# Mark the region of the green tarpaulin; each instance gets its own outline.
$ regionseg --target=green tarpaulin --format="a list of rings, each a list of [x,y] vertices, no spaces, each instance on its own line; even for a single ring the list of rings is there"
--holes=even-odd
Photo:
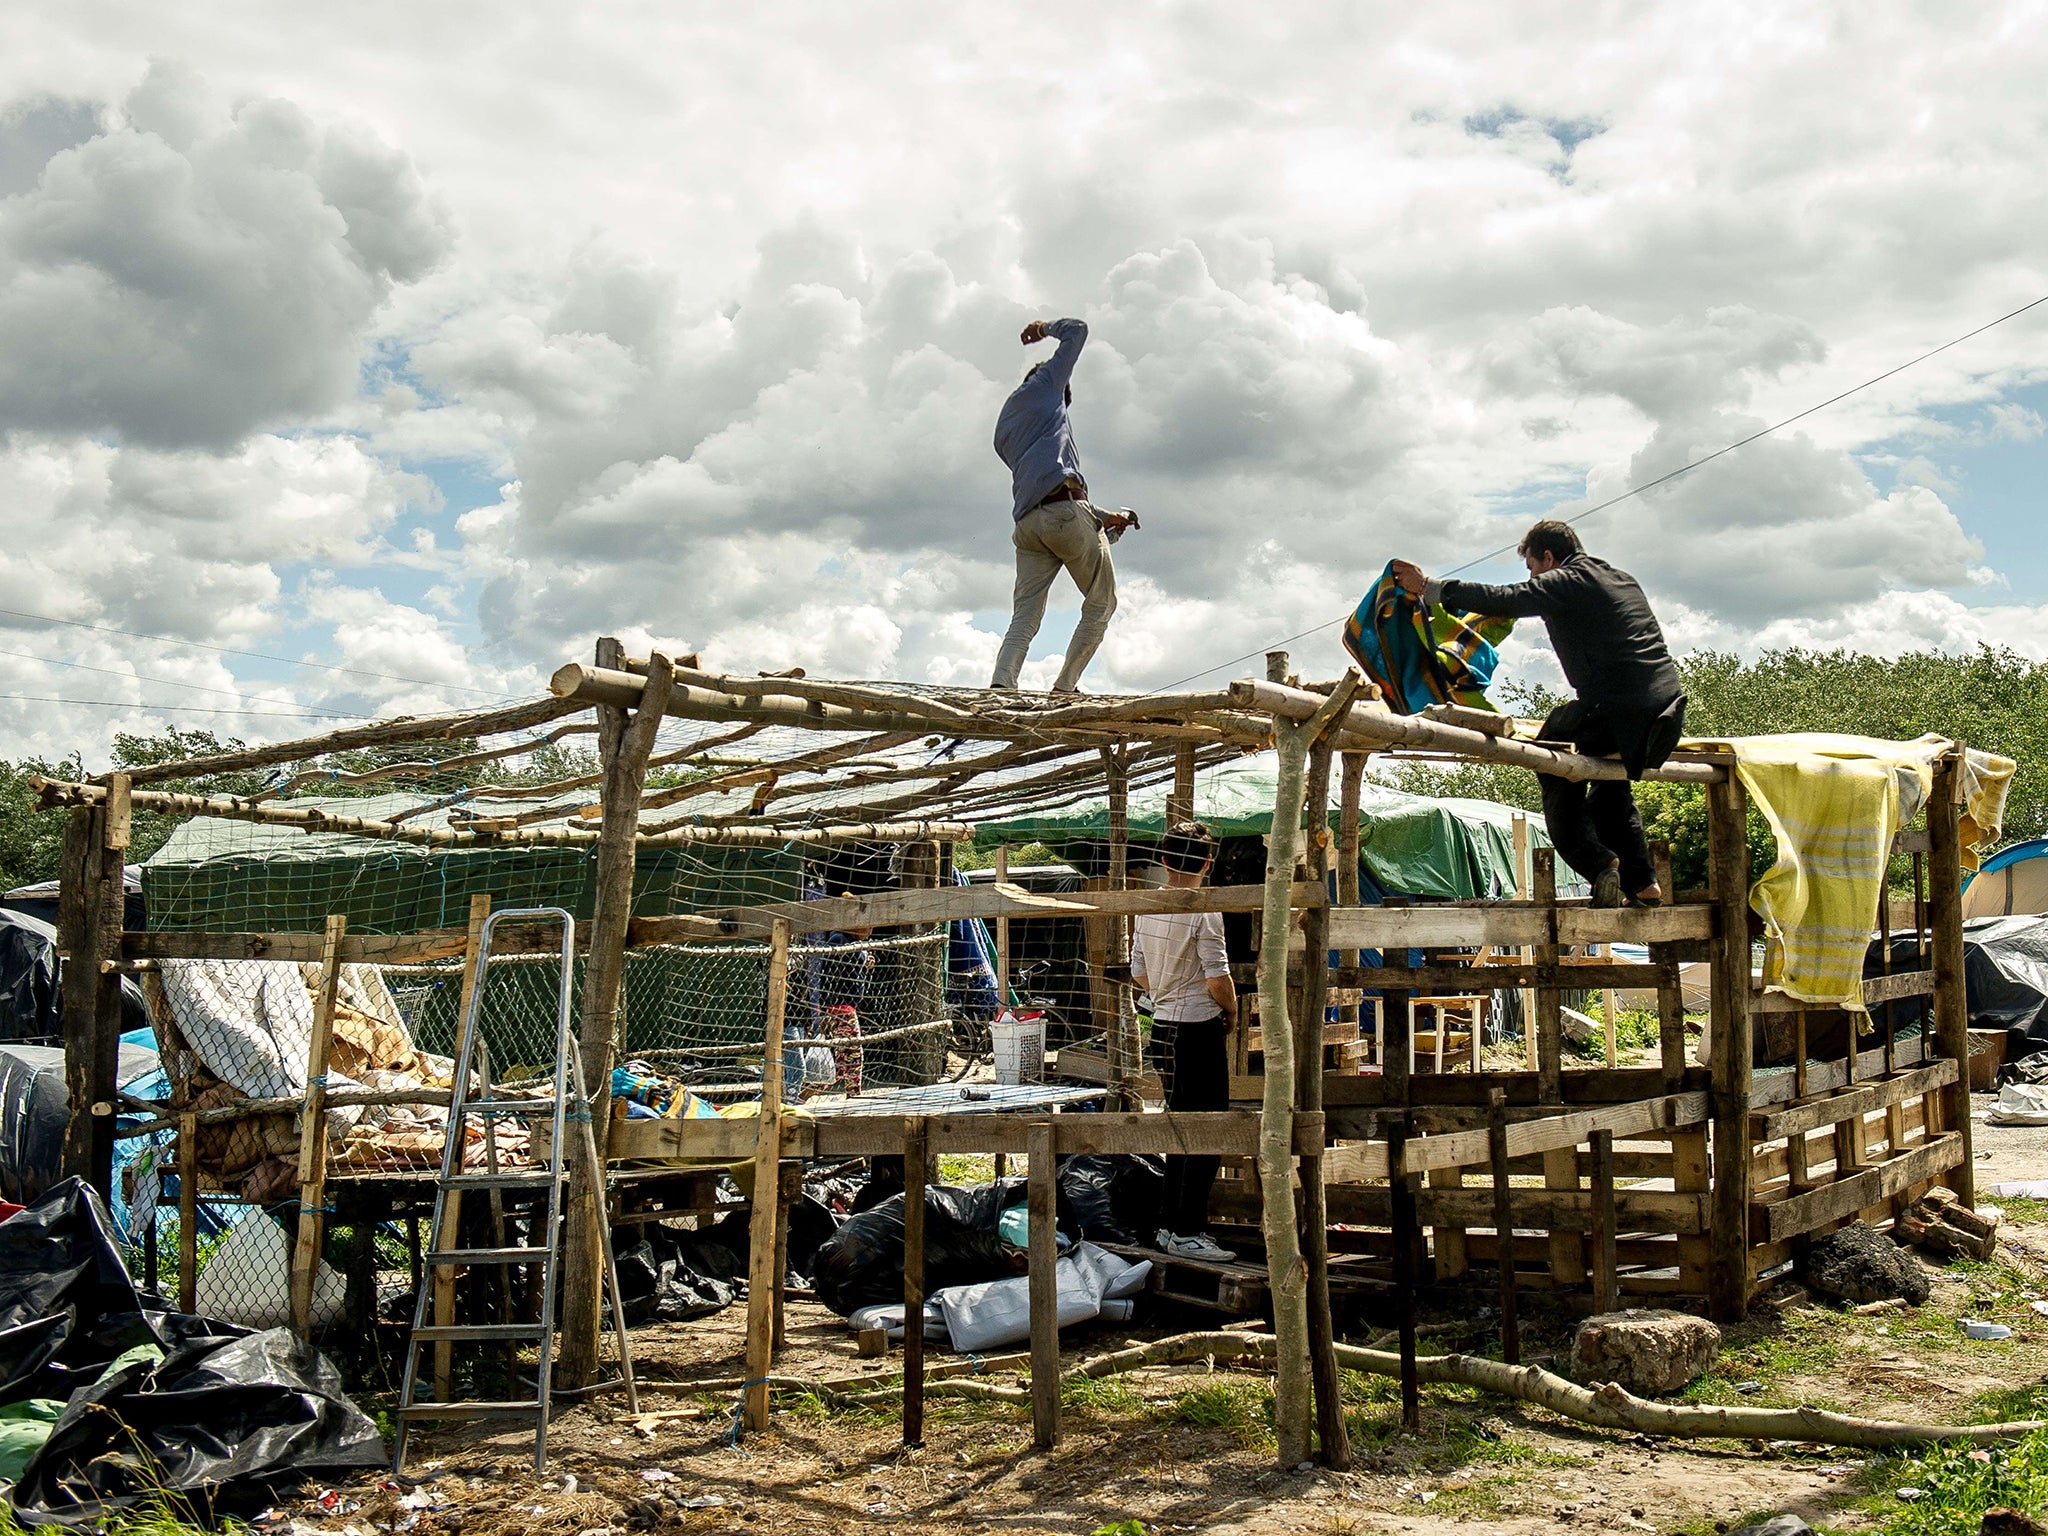
[[[1361,787],[1361,864],[1373,880],[1386,892],[1443,899],[1501,898],[1514,895],[1513,809],[1489,801],[1415,796],[1368,782]],[[1194,812],[1217,837],[1263,836],[1270,831],[1276,791],[1277,762],[1271,753],[1242,759],[1198,774]],[[1036,841],[1060,851],[1062,845],[1100,842],[1108,833],[1108,801],[1100,798],[1060,809],[977,826],[976,846]],[[1132,792],[1128,815],[1128,835],[1133,845],[1154,842],[1164,833],[1168,786],[1163,783]],[[1549,846],[1540,815],[1529,817],[1532,846]],[[1329,815],[1334,828],[1338,813],[1334,792]]]

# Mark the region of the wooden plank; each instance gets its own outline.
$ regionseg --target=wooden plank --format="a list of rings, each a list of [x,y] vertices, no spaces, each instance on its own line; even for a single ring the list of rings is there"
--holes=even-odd
[[[1028,1132],[1029,1170],[1028,1187],[1029,1303],[1032,1403],[1034,1443],[1039,1450],[1051,1450],[1060,1439],[1060,1356],[1057,1319],[1056,1260],[1057,1189],[1054,1170],[1055,1140],[1052,1121],[1034,1122]]]
[[[1657,965],[1614,962],[1595,963],[1564,959],[1552,966],[1477,958],[1471,964],[1436,964],[1421,966],[1336,967],[1329,972],[1331,986],[1391,990],[1398,989],[1466,995],[1541,986],[1558,986],[1569,990],[1611,988],[1642,989],[1657,986],[1664,968]],[[1291,980],[1298,975],[1298,965],[1290,970]]]
[[[129,931],[120,936],[120,956],[127,961],[178,959],[232,960],[247,959],[317,963],[322,959],[324,939],[320,933],[213,933],[170,931]],[[340,953],[341,962],[392,965],[420,964],[452,958],[464,953],[466,930],[451,928],[408,934],[350,934]],[[625,947],[638,948],[685,942],[759,938],[766,936],[766,926],[738,928],[711,918],[675,915],[629,919]],[[554,954],[559,950],[559,935],[537,925],[523,925],[494,937],[495,955]],[[577,931],[577,951],[587,952],[592,936],[587,923]]]
[[[863,927],[922,926],[975,918],[1107,915],[1125,917],[1176,912],[1215,913],[1258,911],[1263,900],[1261,885],[1141,888],[1121,891],[1102,888],[1078,895],[1041,895],[1010,884],[939,887],[935,889],[886,891],[865,895],[718,909],[699,915],[714,920],[758,927],[781,917],[788,920],[797,934]],[[1297,909],[1327,905],[1322,888],[1305,881],[1293,885],[1289,901]]]
[[[311,1341],[313,1293],[324,1230],[325,1176],[327,1162],[326,1085],[340,978],[339,945],[346,932],[347,917],[333,914],[326,921],[326,944],[310,1039],[298,1166],[299,1213],[290,1276],[290,1298],[293,1330],[302,1342]],[[453,1279],[453,1266],[441,1267]]]
[[[1788,1102],[1795,1098],[1795,1075],[1790,1069],[1771,1069],[1754,1074],[1749,1099],[1752,1110]],[[1821,1093],[1845,1086],[1849,1079],[1842,1062],[1811,1063],[1808,1070],[1808,1093]],[[1883,1076],[1887,1073],[1885,1052],[1880,1047],[1860,1052],[1856,1059],[1856,1079],[1866,1080]],[[1928,1059],[1918,1038],[1908,1038],[1896,1042],[1895,1070],[1914,1067]]]
[[[1764,1241],[1775,1242],[1810,1232],[1828,1222],[1848,1216],[1917,1182],[1959,1169],[1967,1158],[1967,1145],[1961,1132],[1951,1131],[1939,1135],[1925,1145],[1860,1172],[1766,1206],[1765,1229],[1760,1235]]]
[[[1937,762],[1926,814],[1928,839],[1928,901],[1935,975],[1934,1010],[1935,1035],[1940,1053],[1960,1063],[1967,1063],[1969,1011],[1966,989],[1961,903],[1962,891],[1959,804],[1962,797],[1962,748],[1954,747]],[[1961,1137],[1962,1159],[1951,1183],[1960,1202],[1968,1208],[1975,1205],[1968,1076],[1962,1075],[1946,1087],[1940,1098],[1948,1131]]]
[[[1675,1192],[1694,1195],[1703,1199],[1711,1192],[1707,1134],[1703,1129],[1693,1128],[1672,1135],[1670,1182]],[[1705,1239],[1695,1234],[1678,1238],[1680,1272],[1686,1293],[1705,1296],[1708,1284],[1709,1246]]]
[[[1754,1140],[1771,1141],[1818,1128],[1893,1105],[1955,1082],[1959,1066],[1954,1060],[1940,1059],[1931,1065],[1839,1093],[1766,1114],[1751,1114],[1751,1135]]]
[[[1936,973],[1931,971],[1913,971],[1865,979],[1862,984],[1862,994],[1866,1007],[1874,1007],[1887,1002],[1918,996],[1934,996],[1936,985]],[[1753,1014],[1786,1014],[1811,1010],[1821,1005],[1789,996],[1778,990],[1751,989],[1750,1009]]]
[[[1592,1242],[1594,1307],[1597,1313],[1612,1312],[1618,1308],[1616,1232],[1617,1213],[1615,1203],[1613,1136],[1612,1131],[1598,1130],[1591,1134],[1593,1165],[1590,1190],[1593,1216]]]
[[[769,1414],[769,1391],[766,1381],[773,1357],[773,1270],[776,1235],[777,1202],[769,1193],[775,1189],[782,1143],[779,1132],[782,1111],[783,1053],[791,928],[786,920],[775,921],[770,939],[762,1093],[756,1125],[749,1241],[749,1289],[746,1348],[748,1386],[743,1401],[743,1421],[748,1429],[766,1431]]]
[[[930,1152],[924,1116],[912,1116],[906,1127],[904,1159],[904,1330],[903,1353],[904,1385],[903,1444],[908,1448],[923,1444],[925,1371],[923,1314],[925,1302],[924,1270],[925,1252],[925,1187]]]
[[[1701,1234],[1707,1231],[1709,1197],[1703,1194],[1645,1190],[1624,1186],[1615,1191],[1618,1233],[1653,1233]],[[1553,1190],[1511,1186],[1512,1227],[1525,1230],[1587,1232],[1592,1224],[1592,1195],[1586,1190]],[[1454,1190],[1423,1188],[1415,1193],[1417,1217],[1422,1225],[1450,1225],[1489,1229],[1495,1225],[1494,1190],[1476,1185]],[[1391,1210],[1387,1185],[1329,1185],[1325,1192],[1332,1223],[1384,1227],[1390,1223]],[[1228,1180],[1218,1185],[1216,1208],[1226,1219],[1242,1219],[1247,1210],[1255,1217],[1258,1199],[1228,1188]]]
[[[1510,1365],[1519,1364],[1519,1334],[1509,1158],[1504,1094],[1496,1087],[1489,1093],[1489,1159],[1501,1317],[1502,1359]],[[1472,1246],[1468,1240],[1468,1257]]]
[[[1747,924],[1750,881],[1746,794],[1733,771],[1708,787],[1709,883],[1720,924],[1711,957],[1711,1014],[1708,1052],[1713,1084],[1713,1224],[1709,1236],[1709,1291],[1711,1312],[1721,1321],[1739,1321],[1747,1311],[1749,1278],[1747,1264],[1749,1181],[1752,1170],[1748,1120],[1751,1091],[1751,1026],[1749,1016],[1750,947]]]
[[[1511,1107],[1537,1105],[1541,1100],[1539,1075],[1533,1072],[1516,1071],[1467,1074],[1420,1075],[1413,1080],[1413,1100],[1417,1107],[1463,1106],[1483,1110],[1489,1086],[1501,1086]],[[1667,1088],[1659,1066],[1574,1069],[1560,1073],[1562,1102],[1577,1105],[1611,1104],[1664,1096]],[[1351,1073],[1325,1073],[1324,1094],[1325,1109],[1380,1107],[1389,1103],[1383,1077]],[[1260,1094],[1260,1078],[1240,1074],[1231,1080],[1232,1102],[1255,1102]],[[1689,1067],[1680,1085],[1684,1092],[1706,1091],[1710,1085],[1707,1068]]]

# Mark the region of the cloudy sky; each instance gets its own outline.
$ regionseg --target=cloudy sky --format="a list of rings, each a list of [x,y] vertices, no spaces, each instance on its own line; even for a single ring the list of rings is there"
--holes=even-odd
[[[990,670],[1011,586],[1007,474],[989,447],[994,414],[1028,361],[1016,333],[1029,318],[1080,314],[1093,334],[1074,381],[1076,433],[1096,499],[1144,514],[1117,554],[1124,602],[1087,686],[1136,690],[1251,671],[1238,657],[1290,634],[1307,672],[1338,666],[1333,620],[1395,554],[1444,570],[1511,542],[1530,516],[1607,499],[2048,293],[2048,7],[2016,5],[1059,5],[523,4],[68,3],[0,9],[0,755],[104,753],[113,732],[182,724],[256,739],[524,694],[602,633],[700,651],[711,666],[981,684]],[[2048,558],[2038,534],[2048,458],[2048,305],[1583,526],[1590,546],[1643,577],[1679,646],[2048,647]],[[1049,681],[1076,607],[1063,581],[1025,683]],[[1541,648],[1515,647],[1517,672],[1546,676]]]

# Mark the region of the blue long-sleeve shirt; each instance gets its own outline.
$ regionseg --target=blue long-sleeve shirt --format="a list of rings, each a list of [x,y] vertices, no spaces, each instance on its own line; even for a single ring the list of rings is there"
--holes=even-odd
[[[1088,337],[1086,322],[1070,318],[1047,322],[1045,332],[1059,342],[1054,356],[1024,380],[1007,399],[997,421],[993,447],[1013,474],[1013,521],[1021,518],[1069,479],[1079,485],[1085,497],[1086,487],[1072,435],[1064,396],[1075,365]]]

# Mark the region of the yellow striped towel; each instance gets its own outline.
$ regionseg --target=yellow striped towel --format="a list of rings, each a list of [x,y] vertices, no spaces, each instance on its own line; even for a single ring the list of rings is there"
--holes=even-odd
[[[1927,802],[1934,762],[1950,743],[1937,736],[1901,743],[1826,732],[1731,739],[1739,775],[1777,839],[1778,860],[1752,887],[1751,905],[1763,916],[1769,936],[1764,984],[1802,1001],[1860,1011],[1863,962],[1875,923],[1893,836]],[[1962,833],[1965,866],[1975,867],[1978,849],[1995,840],[2014,766],[2010,760],[1973,750],[1966,755]]]

